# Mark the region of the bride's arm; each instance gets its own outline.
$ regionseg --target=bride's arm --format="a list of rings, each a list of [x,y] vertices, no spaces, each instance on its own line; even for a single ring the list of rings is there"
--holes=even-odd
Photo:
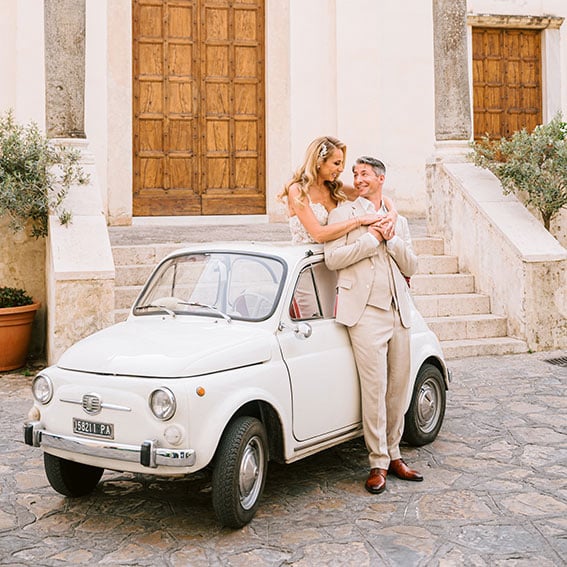
[[[366,215],[331,225],[321,225],[315,216],[310,206],[305,203],[298,202],[297,197],[300,191],[292,186],[289,192],[289,202],[290,214],[295,213],[302,224],[315,242],[322,243],[339,238],[354,229],[363,225],[368,225],[373,223],[379,218],[378,215],[372,214]]]
[[[390,198],[383,195],[382,199],[385,205],[388,212],[386,216],[392,223],[394,225],[396,224],[398,216],[398,213],[394,205],[392,200]]]

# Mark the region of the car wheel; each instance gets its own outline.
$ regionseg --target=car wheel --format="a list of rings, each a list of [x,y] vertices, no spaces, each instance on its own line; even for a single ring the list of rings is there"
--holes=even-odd
[[[92,492],[98,483],[105,469],[71,461],[46,453],[44,453],[44,466],[48,480],[51,485],[56,491],[65,496],[76,497],[83,496]]]
[[[432,442],[437,436],[443,421],[446,404],[446,392],[445,383],[441,371],[434,365],[425,362],[420,368],[417,376],[410,406],[405,416],[404,441],[414,446],[421,446]]]
[[[239,528],[250,522],[256,512],[264,486],[266,476],[268,459],[267,438],[265,427],[258,419],[250,417],[240,417],[230,424],[224,434],[218,448],[212,478],[212,495],[213,507],[218,518],[222,525],[233,528]]]

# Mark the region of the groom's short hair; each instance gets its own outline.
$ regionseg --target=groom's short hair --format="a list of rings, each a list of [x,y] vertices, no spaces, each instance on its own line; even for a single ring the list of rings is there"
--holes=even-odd
[[[361,164],[366,164],[371,166],[374,172],[377,176],[381,175],[385,175],[386,171],[385,166],[383,162],[375,158],[368,156],[362,156],[357,159],[355,163],[356,165]],[[354,165],[353,168],[354,171]]]

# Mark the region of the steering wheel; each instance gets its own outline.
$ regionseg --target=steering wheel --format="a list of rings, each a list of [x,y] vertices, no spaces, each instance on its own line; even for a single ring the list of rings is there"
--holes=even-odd
[[[254,292],[245,291],[235,298],[233,305],[234,310],[244,317],[255,318],[259,318],[268,314],[272,306],[272,302],[270,301],[264,296],[258,293]]]

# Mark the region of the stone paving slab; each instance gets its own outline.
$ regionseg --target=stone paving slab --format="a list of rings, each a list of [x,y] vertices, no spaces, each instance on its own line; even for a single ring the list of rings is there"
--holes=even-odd
[[[178,566],[354,566],[553,566],[564,565],[567,557],[567,368],[547,363],[546,359],[567,356],[564,352],[455,359],[450,362],[453,375],[444,427],[435,443],[418,449],[403,447],[403,457],[425,474],[424,483],[410,483],[389,477],[386,493],[371,496],[362,488],[367,472],[366,451],[360,439],[290,465],[270,464],[266,488],[258,514],[248,526],[236,531],[220,528],[212,513],[209,474],[171,481],[144,476],[106,472],[95,492],[86,498],[67,499],[52,491],[44,475],[41,451],[23,444],[22,423],[31,404],[30,375],[0,374],[0,565],[27,566],[95,565]]]

